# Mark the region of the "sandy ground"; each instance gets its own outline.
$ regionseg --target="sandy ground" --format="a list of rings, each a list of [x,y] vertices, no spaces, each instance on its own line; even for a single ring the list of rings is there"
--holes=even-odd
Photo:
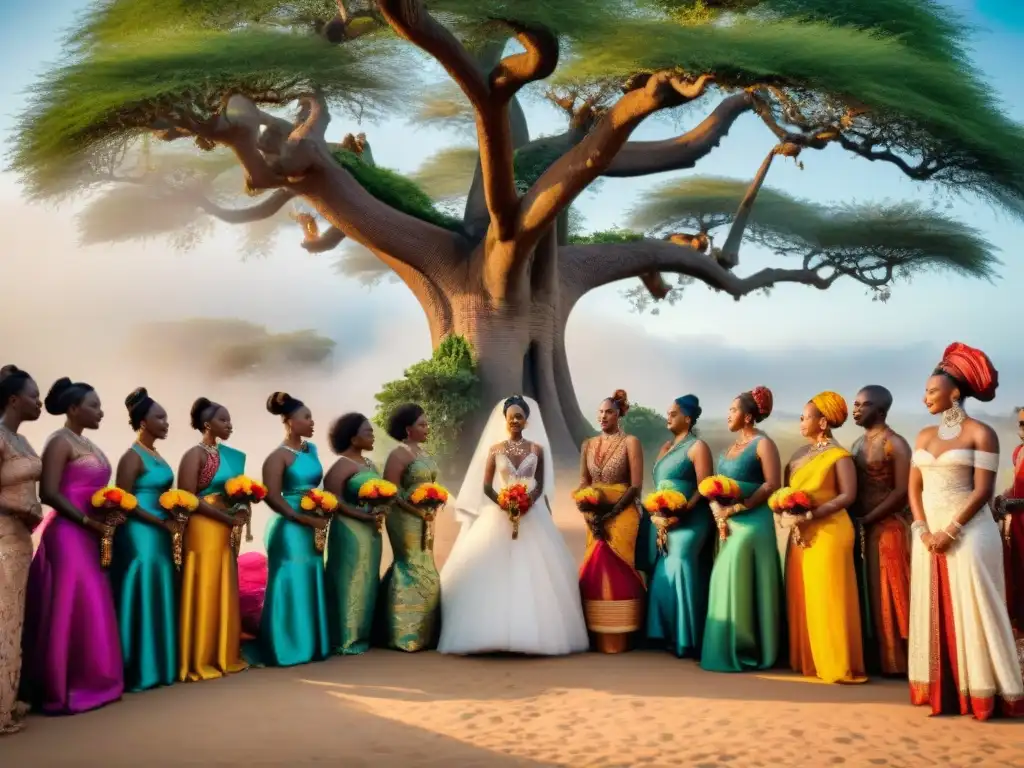
[[[104,710],[68,718],[31,717],[24,733],[0,740],[0,766],[290,766],[320,764],[352,766],[580,766],[914,766],[932,764],[952,766],[1024,764],[1024,725],[997,721],[983,724],[963,717],[930,718],[926,710],[909,706],[906,683],[878,680],[862,686],[830,686],[787,673],[728,675],[704,673],[694,663],[649,650],[614,656],[589,654],[553,660],[508,657],[458,658],[374,650],[361,657],[338,658],[301,668],[252,670],[225,680],[183,685],[129,696]],[[558,506],[555,516],[573,553],[580,559],[585,539],[575,514]],[[458,531],[448,515],[438,522],[436,556],[442,564]]]
[[[610,657],[593,654],[550,660],[511,658],[451,658],[432,653],[411,655],[375,650],[361,657],[339,658],[302,668],[254,670],[226,679],[137,694],[97,712],[62,719],[32,718],[25,733],[0,740],[0,766],[245,766],[249,765],[436,766],[813,766],[1020,765],[1024,754],[1024,726],[1005,722],[978,723],[966,717],[929,718],[924,710],[908,706],[906,684],[882,681],[856,687],[828,686],[789,675],[715,675],[661,653],[639,652]]]

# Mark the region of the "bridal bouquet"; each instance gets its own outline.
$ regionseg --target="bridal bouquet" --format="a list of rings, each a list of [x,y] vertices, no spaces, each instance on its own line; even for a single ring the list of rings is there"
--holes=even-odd
[[[529,509],[532,503],[529,494],[525,485],[516,483],[506,487],[498,494],[498,506],[506,512],[512,525],[512,540],[518,540],[520,519]]]
[[[780,517],[787,516],[791,519],[805,516],[808,511],[812,509],[813,504],[810,498],[805,492],[788,487],[783,487],[771,495],[768,501],[768,505],[772,512]],[[810,545],[803,539],[799,526],[793,525],[791,529],[791,536],[794,543],[803,549]]]
[[[300,506],[303,511],[314,513],[322,517],[327,517],[334,513],[339,505],[338,499],[334,494],[318,489],[311,489],[300,499]],[[328,530],[326,526],[322,528],[316,528],[314,532],[314,545],[317,552],[321,553],[325,550]]]
[[[723,475],[714,475],[706,478],[698,485],[698,492],[705,498],[721,506],[729,506],[738,502],[742,495],[741,489],[736,481]],[[715,518],[720,540],[724,541],[728,536],[728,525],[727,518],[716,515]]]
[[[412,505],[425,508],[424,517],[425,523],[424,540],[423,545],[425,550],[432,551],[434,540],[434,526],[437,510],[446,504],[449,499],[450,495],[447,489],[436,483],[428,482],[417,486],[409,496],[409,501]]]
[[[174,523],[174,530],[172,534],[172,555],[175,566],[180,569],[183,561],[183,536],[189,515],[197,509],[199,504],[199,499],[191,493],[177,489],[172,489],[161,494],[157,503],[172,516]]]
[[[395,484],[380,478],[371,478],[362,484],[359,489],[357,495],[360,501],[372,507],[376,512],[376,527],[379,534],[383,529],[385,519],[384,510],[391,504],[398,494],[398,489]]]
[[[244,475],[240,475],[228,480],[225,484],[225,495],[234,507],[246,506],[264,501],[268,492],[267,486]],[[251,529],[251,514],[245,517],[244,523],[234,526],[231,535],[231,545],[237,555],[240,548],[241,528],[245,526],[245,541],[253,541]]]
[[[601,493],[598,489],[587,486],[577,490],[573,494],[573,498],[581,512],[588,513],[596,512],[601,505],[602,501]]]
[[[117,487],[109,486],[96,490],[91,499],[91,507],[105,512],[103,523],[104,530],[101,536],[100,547],[101,566],[105,568],[111,564],[113,539],[117,526],[125,522],[127,518],[124,512],[129,512],[135,509],[138,503],[136,497]]]
[[[644,507],[651,516],[652,523],[657,527],[657,549],[663,554],[668,553],[668,529],[679,521],[678,514],[687,506],[687,500],[684,494],[671,488],[657,490],[647,495],[643,503]]]

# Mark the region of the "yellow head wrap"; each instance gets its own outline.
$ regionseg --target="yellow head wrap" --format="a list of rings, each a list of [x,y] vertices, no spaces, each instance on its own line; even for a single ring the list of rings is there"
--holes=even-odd
[[[827,391],[817,394],[811,401],[826,420],[830,428],[836,429],[842,426],[848,418],[848,407],[844,398],[836,392]]]

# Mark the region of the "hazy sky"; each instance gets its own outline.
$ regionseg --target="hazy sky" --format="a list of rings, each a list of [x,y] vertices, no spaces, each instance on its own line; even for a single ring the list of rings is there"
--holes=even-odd
[[[0,173],[0,215],[6,288],[0,314],[5,330],[2,357],[34,372],[45,383],[64,373],[98,383],[126,441],[129,437],[119,401],[140,382],[178,409],[203,392],[232,402],[238,424],[259,425],[260,441],[275,439],[279,428],[261,408],[269,390],[288,387],[311,402],[322,421],[348,408],[371,409],[378,386],[430,352],[426,323],[414,299],[401,284],[369,289],[333,273],[330,256],[310,256],[300,248],[298,231],[283,238],[269,259],[241,261],[232,229],[226,225],[199,248],[183,255],[160,241],[106,247],[80,247],[72,209],[29,206],[20,199],[16,178]],[[897,409],[917,410],[924,379],[948,342],[957,339],[985,348],[999,367],[1003,384],[994,407],[1003,410],[1024,399],[1024,350],[1016,334],[1017,286],[1024,285],[1024,267],[1017,256],[1024,226],[971,201],[950,202],[948,212],[982,228],[1003,253],[1003,279],[993,286],[934,274],[897,287],[889,304],[873,303],[859,284],[841,282],[827,293],[790,285],[738,303],[699,286],[688,289],[685,300],[655,317],[634,315],[613,286],[592,294],[580,304],[569,326],[569,352],[585,413],[615,387],[625,387],[635,399],[659,408],[680,393],[696,392],[709,413],[720,412],[737,392],[763,382],[775,390],[780,408],[795,412],[815,391],[831,387],[851,396],[864,382],[886,383],[897,395]],[[313,328],[338,340],[337,366],[331,376],[227,384],[203,381],[184,370],[180,377],[152,379],[145,359],[126,359],[120,343],[126,329],[143,320],[195,317],[242,317],[280,331]],[[0,29],[0,134],[6,142],[31,80],[60,56],[59,33],[87,3],[82,0],[50,0],[46,3],[18,3]],[[929,198],[931,188],[916,186],[893,169],[830,151],[804,154],[805,171],[778,161],[768,183],[802,197],[839,202]],[[975,25],[974,54],[1014,118],[1024,122],[1024,85],[1018,73],[1024,60],[1024,15],[1019,0],[950,0]],[[377,163],[409,173],[441,146],[463,143],[463,138],[428,129],[412,132],[404,121],[360,125],[341,119],[332,124],[331,139],[359,129],[368,133]],[[746,116],[698,171],[749,180],[773,141],[757,118]],[[604,182],[599,193],[580,199],[591,229],[607,229],[619,223],[643,190],[663,178]],[[541,106],[529,107],[535,135],[562,130],[556,113]],[[642,127],[636,138],[666,137],[681,130],[665,120]],[[741,272],[756,270],[775,257],[749,249],[743,253]],[[614,324],[597,312],[612,303],[617,313]]]

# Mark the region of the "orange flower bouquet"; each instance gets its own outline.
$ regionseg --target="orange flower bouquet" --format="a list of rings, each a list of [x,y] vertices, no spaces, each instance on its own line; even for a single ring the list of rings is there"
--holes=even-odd
[[[573,498],[581,512],[588,513],[596,512],[602,503],[602,496],[599,490],[593,487],[586,486],[579,489],[573,493]]]
[[[721,506],[729,506],[738,502],[742,495],[741,489],[736,481],[723,475],[714,475],[706,478],[698,485],[698,492],[705,498]],[[726,540],[728,536],[728,523],[727,518],[715,515],[720,541]]]
[[[813,502],[805,492],[788,487],[783,487],[771,495],[768,501],[769,508],[777,515],[803,518],[813,507]],[[810,544],[803,539],[799,526],[793,525],[791,529],[791,538],[796,545],[805,548]]]
[[[159,498],[158,502],[162,508],[170,514],[174,523],[174,530],[172,534],[172,555],[175,566],[180,569],[183,562],[183,536],[189,515],[197,509],[199,504],[199,499],[191,493],[177,489],[171,489],[162,494]]]
[[[91,506],[96,509],[104,511],[104,531],[101,536],[100,547],[101,566],[105,568],[111,564],[113,539],[117,527],[127,520],[125,513],[135,509],[138,503],[135,496],[117,487],[109,486],[96,490],[91,499]]]
[[[384,526],[386,509],[397,497],[398,489],[396,485],[381,478],[375,477],[364,482],[360,487],[357,494],[359,500],[373,508],[376,513],[376,527],[378,534],[382,531]]]
[[[265,485],[244,475],[240,475],[228,480],[225,484],[225,496],[233,507],[246,506],[262,502],[266,497],[268,491]],[[237,555],[240,549],[241,529],[244,524],[245,532],[245,538],[247,542],[253,540],[251,529],[251,512],[242,523],[233,527],[231,537],[231,545]]]
[[[503,488],[498,495],[498,506],[506,512],[512,525],[512,539],[517,540],[519,533],[520,519],[529,509],[532,503],[530,496],[525,485],[517,483]]]
[[[437,510],[448,502],[450,495],[447,489],[436,483],[428,482],[417,486],[409,496],[409,501],[412,505],[424,508],[424,515],[425,525],[423,546],[425,550],[432,551],[434,542],[434,526]]]
[[[338,499],[335,495],[320,489],[311,489],[300,499],[300,506],[303,512],[310,512],[322,517],[328,517],[336,511],[339,505]],[[314,534],[314,545],[317,552],[322,553],[326,547],[328,528],[324,527],[315,529]]]
[[[647,495],[643,503],[644,507],[651,516],[651,520],[657,529],[657,548],[663,554],[668,553],[668,542],[667,535],[669,527],[678,522],[678,514],[685,509],[687,502],[685,495],[674,489],[667,488],[657,490]]]

